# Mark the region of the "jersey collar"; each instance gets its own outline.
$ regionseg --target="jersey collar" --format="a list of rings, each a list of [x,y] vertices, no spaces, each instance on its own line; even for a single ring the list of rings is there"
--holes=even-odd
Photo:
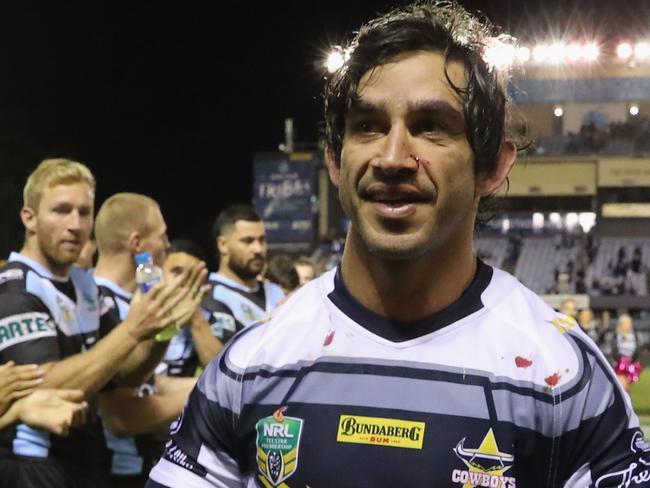
[[[8,261],[11,262],[19,262],[25,264],[31,268],[39,275],[50,280],[65,283],[69,281],[69,276],[58,276],[54,275],[51,271],[41,264],[34,260],[20,253],[16,252],[11,252]]]
[[[483,308],[484,306],[480,296],[490,283],[494,269],[477,259],[477,268],[473,280],[457,300],[444,309],[428,317],[410,322],[404,322],[390,319],[380,315],[366,308],[354,298],[344,284],[342,279],[340,265],[337,269],[334,279],[334,290],[327,296],[341,311],[356,323],[377,335],[393,342],[402,342],[426,335],[453,323]]]

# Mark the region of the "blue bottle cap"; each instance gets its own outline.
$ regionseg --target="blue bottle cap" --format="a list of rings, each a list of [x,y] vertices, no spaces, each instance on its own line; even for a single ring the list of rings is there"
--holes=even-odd
[[[152,257],[150,252],[143,252],[136,254],[134,258],[136,265],[144,264],[152,262]]]

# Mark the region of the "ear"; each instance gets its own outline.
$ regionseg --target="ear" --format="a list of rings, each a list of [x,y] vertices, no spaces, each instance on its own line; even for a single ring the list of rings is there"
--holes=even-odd
[[[475,192],[475,196],[480,197],[486,197],[496,192],[506,180],[512,169],[516,160],[517,154],[517,150],[515,145],[511,139],[505,139],[495,167],[491,173],[479,174],[476,179]]]
[[[134,231],[129,234],[127,241],[127,247],[130,253],[134,255],[142,251],[142,236],[136,231]]]
[[[217,237],[217,242],[216,240],[218,250],[220,255],[226,255],[228,252],[226,238],[222,235],[221,235]]]
[[[336,155],[333,146],[328,145],[325,150],[325,158],[329,173],[330,178],[334,186],[338,188],[340,179],[340,161],[337,161]]]
[[[38,226],[38,221],[37,216],[35,210],[27,206],[23,206],[20,211],[20,217],[23,224],[26,229],[29,233],[36,233]]]

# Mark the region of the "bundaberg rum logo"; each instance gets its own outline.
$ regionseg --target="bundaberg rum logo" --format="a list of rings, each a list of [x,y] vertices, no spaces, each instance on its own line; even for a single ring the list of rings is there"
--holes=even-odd
[[[292,475],[296,471],[298,464],[298,453],[303,420],[297,418],[284,416],[285,407],[281,407],[274,412],[272,416],[266,417],[256,423],[256,434],[257,462],[260,473],[259,479],[267,488],[285,485],[282,482]]]

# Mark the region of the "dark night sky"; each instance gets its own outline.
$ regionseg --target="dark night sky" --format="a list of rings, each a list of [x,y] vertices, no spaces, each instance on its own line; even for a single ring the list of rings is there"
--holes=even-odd
[[[17,216],[24,179],[38,161],[47,156],[71,157],[87,163],[98,177],[98,204],[115,191],[135,191],[148,194],[160,201],[172,236],[188,235],[205,242],[209,232],[209,222],[225,204],[251,200],[253,151],[276,149],[283,138],[283,118],[293,116],[299,140],[316,141],[321,108],[321,74],[314,63],[330,43],[339,42],[360,23],[397,2],[348,0],[247,2],[228,0],[208,2],[166,2],[141,0],[136,2],[22,3],[0,5],[0,189],[1,255],[21,243],[22,233]],[[648,18],[649,2],[626,0],[622,2],[515,0],[467,1],[463,4],[482,11],[524,37],[551,29],[595,28],[609,37]]]

